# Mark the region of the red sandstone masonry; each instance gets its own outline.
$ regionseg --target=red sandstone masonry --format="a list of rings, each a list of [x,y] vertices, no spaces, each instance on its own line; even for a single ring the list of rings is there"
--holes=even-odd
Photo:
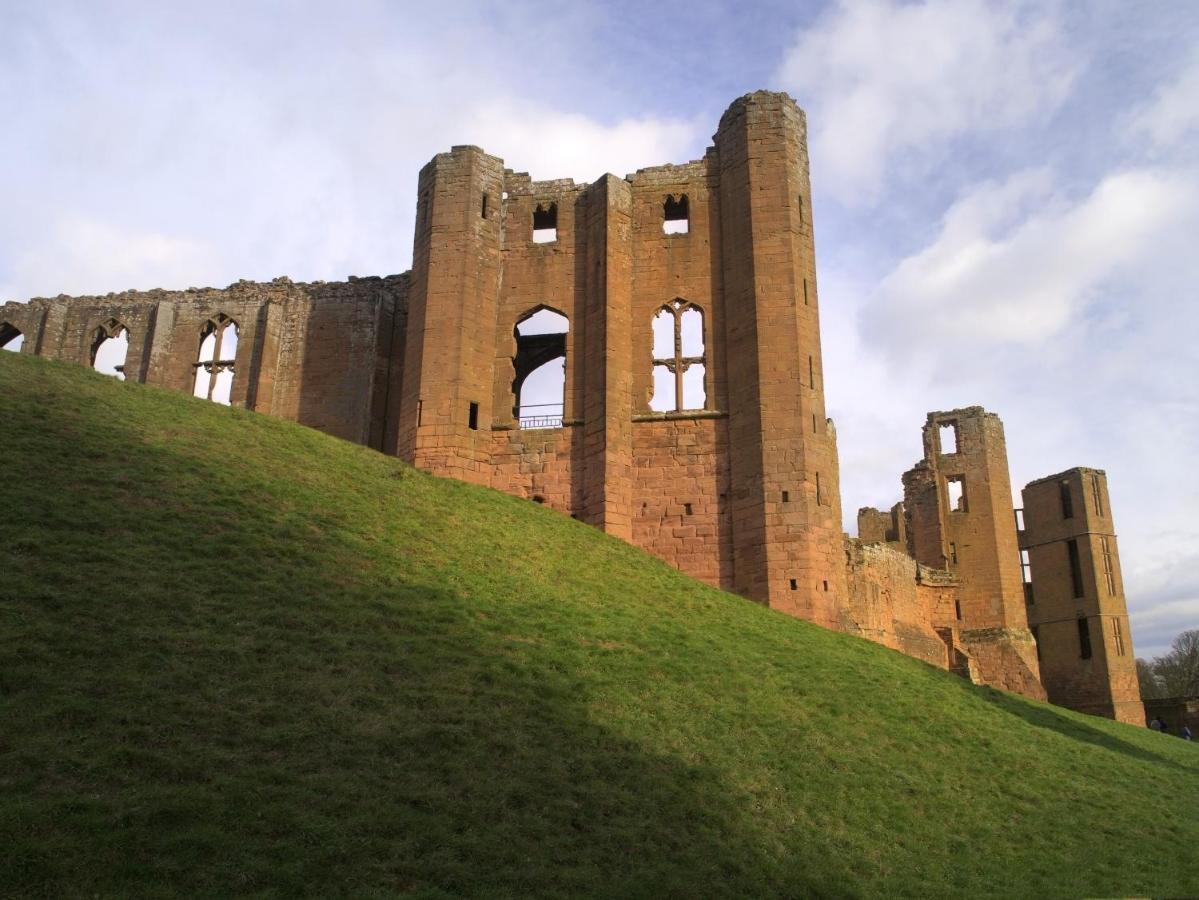
[[[96,332],[112,319],[129,330],[128,378],[190,392],[202,328],[213,317],[228,316],[241,328],[231,401],[397,455],[426,470],[486,485],[548,505],[640,546],[687,573],[798,617],[862,636],[980,681],[1043,697],[1025,615],[1001,423],[978,408],[931,415],[925,430],[926,459],[904,477],[906,506],[859,512],[861,542],[842,535],[836,433],[826,417],[805,115],[787,95],[757,91],[732,103],[702,159],[579,184],[568,179],[537,182],[476,147],[459,146],[437,156],[420,171],[412,271],[404,275],[310,284],[240,282],[223,290],[158,291],[48,300],[0,306],[0,342],[20,330],[25,352],[88,364]],[[564,413],[561,427],[523,430],[514,415],[518,323],[543,307],[566,316]],[[703,313],[703,407],[663,413],[651,410],[654,315],[676,301]],[[1087,703],[1116,716],[1131,700],[1126,669],[1110,665],[1087,675]],[[947,509],[944,479],[959,473],[967,477],[968,513]],[[940,454],[935,430],[947,417],[959,421],[959,453]],[[687,199],[687,233],[664,233],[665,206]],[[533,242],[534,216],[556,207],[556,240]],[[1125,616],[1122,597],[1095,610],[1098,619]],[[1041,655],[1060,656],[1056,631],[1048,627]],[[1081,703],[1075,687],[1060,695]]]

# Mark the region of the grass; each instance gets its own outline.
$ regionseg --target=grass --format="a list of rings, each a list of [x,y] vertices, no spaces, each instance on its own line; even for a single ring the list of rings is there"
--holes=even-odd
[[[984,689],[862,640],[824,631],[699,584],[629,546],[547,509],[498,493],[420,474],[395,460],[290,424],[31,357],[0,354],[0,896],[404,895],[420,897],[1094,896],[1199,894],[1199,745]]]

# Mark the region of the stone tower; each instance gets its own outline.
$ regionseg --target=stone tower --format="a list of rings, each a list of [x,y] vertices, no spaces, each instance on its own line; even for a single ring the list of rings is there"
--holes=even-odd
[[[469,481],[487,484],[490,476],[493,362],[501,271],[503,162],[471,146],[460,146],[435,157],[420,171],[400,409],[398,455],[425,469]]]
[[[1035,644],[1028,628],[1003,425],[997,416],[977,406],[929,414],[923,432],[925,459],[903,475],[905,509],[909,517],[908,538],[913,556],[920,563],[933,569],[946,569],[957,576],[960,585],[955,608],[962,643],[976,663],[984,681],[1032,696],[1045,696],[1041,686]]]
[[[1023,528],[1019,540],[1031,578],[1027,616],[1039,647],[1042,677],[1052,703],[1143,726],[1144,718],[1105,472],[1096,469],[1076,468],[1031,482],[1023,490]]]
[[[838,468],[834,428],[825,416],[805,116],[787,95],[761,92],[737,100],[722,117],[715,139],[719,171],[729,421],[736,590],[811,621],[833,626],[846,595]]]

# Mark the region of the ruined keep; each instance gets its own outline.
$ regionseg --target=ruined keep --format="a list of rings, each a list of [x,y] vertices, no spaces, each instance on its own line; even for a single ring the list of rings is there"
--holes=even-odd
[[[405,459],[418,467],[538,501],[629,541],[697,578],[820,625],[864,636],[979,681],[1043,698],[1042,671],[1053,700],[1118,717],[1133,697],[1113,656],[1080,669],[1047,591],[1032,620],[1043,637],[1039,661],[1021,577],[1020,541],[1015,527],[1001,423],[979,409],[934,414],[925,429],[926,459],[904,477],[905,502],[886,513],[860,512],[860,540],[842,534],[836,430],[825,414],[805,117],[785,94],[756,92],[729,106],[703,159],[580,184],[567,180],[535,182],[474,146],[459,146],[435,157],[420,171],[412,271],[398,275],[301,284],[289,281],[47,299],[0,305],[0,342],[28,353],[99,366],[102,358],[119,376],[282,417]],[[1122,598],[1089,598],[1088,623],[1119,617],[1130,666],[1131,648]],[[532,404],[525,388],[557,365],[561,370],[560,401]],[[955,421],[961,449],[941,453],[937,429],[949,418]],[[948,491],[964,477],[968,500],[960,507],[949,504]],[[1045,545],[1037,544],[1033,572],[1052,572]]]

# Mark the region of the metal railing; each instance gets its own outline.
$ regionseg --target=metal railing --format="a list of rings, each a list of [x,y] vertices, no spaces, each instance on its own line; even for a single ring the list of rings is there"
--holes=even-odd
[[[550,403],[548,404],[524,404],[519,407],[518,414],[519,429],[534,429],[559,428],[563,426],[564,410],[564,403]],[[525,411],[532,409],[551,409],[556,410],[558,414],[540,414],[526,415]]]

